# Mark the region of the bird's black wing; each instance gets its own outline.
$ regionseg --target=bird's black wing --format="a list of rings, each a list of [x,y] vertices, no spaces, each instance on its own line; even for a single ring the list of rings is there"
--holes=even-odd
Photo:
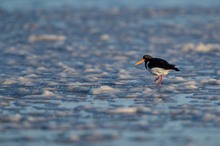
[[[149,64],[148,62],[148,67],[151,68],[157,67],[165,69],[175,69],[175,66],[171,64],[170,64],[166,61],[162,59],[158,58],[152,58],[154,59],[150,60]]]

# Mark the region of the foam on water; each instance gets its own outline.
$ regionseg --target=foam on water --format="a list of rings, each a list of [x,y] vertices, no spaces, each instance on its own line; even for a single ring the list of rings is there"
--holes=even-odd
[[[220,13],[219,8],[210,7],[191,7],[187,8],[179,7],[158,8],[142,7],[135,8],[128,5],[124,7],[104,8],[88,8],[74,9],[67,7],[60,9],[33,9],[26,12],[0,10],[0,18],[4,18],[0,25],[1,32],[0,37],[0,63],[0,145],[112,145],[163,145],[176,146],[177,142],[180,146],[191,145],[204,145],[215,146],[220,143],[219,138],[220,126],[219,69],[219,40],[220,23],[218,17]],[[180,68],[181,72],[171,72],[163,81],[161,86],[153,85],[154,77],[149,74],[143,64],[139,66],[134,65],[145,53],[164,59]]]
[[[192,51],[199,52],[204,52],[202,53],[211,52],[220,52],[220,45],[218,44],[201,44],[203,43],[196,45],[198,44],[194,44],[190,43],[191,44],[185,44],[182,49],[183,51],[188,52]]]

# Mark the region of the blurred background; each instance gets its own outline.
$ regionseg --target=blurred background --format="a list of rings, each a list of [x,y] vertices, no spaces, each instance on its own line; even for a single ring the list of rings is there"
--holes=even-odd
[[[41,145],[54,146],[64,145],[69,146],[115,146],[122,145],[131,146],[135,145],[152,146],[219,146],[220,142],[220,66],[219,62],[220,54],[220,0],[103,0],[0,0],[0,146],[37,146]],[[181,72],[174,72],[165,78],[162,86],[158,89],[152,84],[154,78],[146,72],[144,65],[137,66],[133,65],[146,54],[164,59],[180,68]]]
[[[159,0],[155,1],[145,0],[134,1],[130,0],[91,0],[61,0],[63,1],[55,0],[18,0],[20,1],[14,0],[9,0],[11,1],[5,0],[1,0],[1,8],[9,10],[22,9],[22,10],[29,9],[55,8],[65,6],[74,7],[72,8],[89,7],[98,7],[103,8],[116,7],[114,6],[121,7],[171,7],[210,7],[210,6],[214,7],[218,7],[220,3],[219,0],[208,0],[210,1],[204,0],[193,0],[195,1],[187,0],[165,0],[167,1]]]

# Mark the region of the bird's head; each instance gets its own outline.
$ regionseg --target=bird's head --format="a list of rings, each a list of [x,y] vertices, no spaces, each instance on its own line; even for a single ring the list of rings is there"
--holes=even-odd
[[[153,59],[153,57],[149,55],[144,55],[143,58],[144,59],[142,59],[135,64],[135,65],[139,65],[144,62],[146,63],[152,59]]]

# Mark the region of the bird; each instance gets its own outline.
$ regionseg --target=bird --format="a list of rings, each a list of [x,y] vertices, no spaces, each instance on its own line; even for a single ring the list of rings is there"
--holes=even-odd
[[[166,60],[158,58],[153,58],[153,57],[149,55],[145,55],[144,54],[143,59],[142,59],[135,64],[135,65],[139,65],[143,63],[145,63],[145,67],[151,74],[155,76],[154,84],[161,85],[162,85],[162,81],[164,76],[165,76],[172,71],[181,71],[177,68],[176,68],[174,64],[171,64],[166,61]],[[159,81],[157,84],[156,82],[159,80]]]

